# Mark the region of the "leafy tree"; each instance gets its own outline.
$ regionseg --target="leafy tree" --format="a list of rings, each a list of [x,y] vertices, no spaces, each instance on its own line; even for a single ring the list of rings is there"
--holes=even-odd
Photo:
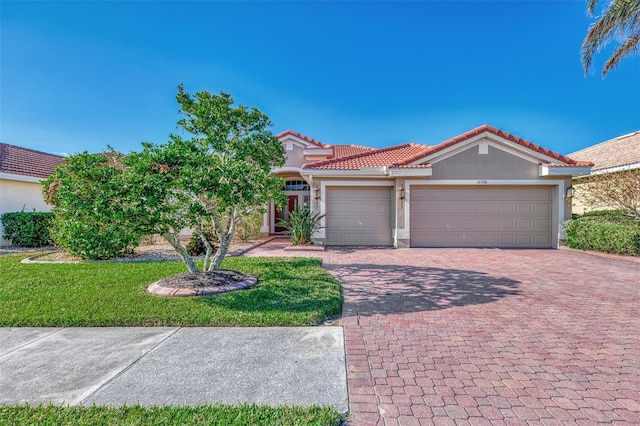
[[[271,123],[267,116],[255,108],[237,107],[229,94],[212,95],[204,90],[190,96],[180,84],[177,97],[183,116],[178,123],[188,137],[172,134],[166,144],[143,143],[141,151],[124,156],[113,153],[108,156],[84,153],[73,156],[44,183],[47,202],[54,204],[55,224],[54,239],[75,254],[91,259],[106,258],[132,251],[142,235],[158,234],[164,237],[179,254],[190,272],[199,271],[192,256],[179,239],[181,229],[188,228],[196,231],[206,249],[204,271],[217,270],[226,255],[238,223],[243,217],[260,210],[273,199],[279,205],[284,204],[283,181],[271,173],[271,168],[284,165],[285,153],[281,144],[269,129]],[[220,245],[215,252],[209,237],[211,229]]]
[[[145,213],[138,219],[146,230],[161,234],[177,251],[191,273],[198,270],[191,256],[178,237],[180,230],[186,226],[197,231],[206,249],[204,271],[217,270],[226,255],[239,219],[261,209],[273,198],[279,206],[284,203],[281,179],[271,173],[271,168],[284,165],[285,153],[282,145],[269,129],[271,123],[267,116],[258,110],[240,105],[235,107],[233,98],[224,92],[216,96],[204,90],[190,96],[180,84],[177,96],[183,118],[177,123],[190,137],[171,134],[168,143],[162,145],[144,144],[142,152],[132,153],[122,161],[127,167],[127,187],[136,194],[137,206]],[[213,229],[219,246],[215,253],[206,233],[207,229]]]
[[[605,64],[602,71],[603,78],[612,69],[616,67],[623,58],[637,54],[640,40],[640,0],[609,0],[596,20],[590,27],[582,45],[582,58],[585,74],[587,74],[592,64],[593,55],[615,39],[620,44]],[[590,16],[595,17],[595,9],[599,0],[587,0],[587,12]]]
[[[53,206],[54,223],[51,233],[53,241],[69,252],[84,259],[106,259],[129,253],[137,246],[143,233],[136,220],[138,214],[124,190],[124,169],[118,162],[120,155],[116,153],[102,154],[90,154],[85,152],[68,157],[62,165],[57,166],[55,172],[47,180],[43,181],[43,190],[45,201]]]
[[[640,222],[640,169],[634,169],[613,173],[594,175],[590,176],[585,184],[580,186],[578,194],[584,200],[586,205],[593,207],[605,207],[617,209],[627,216],[631,217]]]

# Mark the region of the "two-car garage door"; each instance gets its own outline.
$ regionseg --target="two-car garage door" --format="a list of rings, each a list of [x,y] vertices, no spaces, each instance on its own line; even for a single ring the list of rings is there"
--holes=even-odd
[[[507,247],[548,248],[552,246],[552,217],[551,186],[424,186],[411,188],[410,201],[410,239],[412,247]]]

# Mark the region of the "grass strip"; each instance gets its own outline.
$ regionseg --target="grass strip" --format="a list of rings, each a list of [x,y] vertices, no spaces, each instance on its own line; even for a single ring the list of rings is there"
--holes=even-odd
[[[28,405],[0,406],[0,425],[141,425],[292,425],[313,425],[322,426],[339,425],[343,418],[335,409],[328,407],[274,407],[250,405],[239,406],[219,405],[193,406],[195,407],[179,406],[145,407],[138,405],[118,407],[92,406],[66,406],[44,405],[32,406]]]

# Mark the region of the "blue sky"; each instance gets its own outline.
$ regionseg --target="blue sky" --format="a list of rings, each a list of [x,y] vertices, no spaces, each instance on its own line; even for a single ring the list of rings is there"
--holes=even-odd
[[[599,72],[611,49],[597,55],[593,73],[585,78],[578,53],[589,24],[584,1],[316,2],[1,2],[0,141],[54,153],[98,152],[110,145],[122,152],[139,149],[141,141],[161,143],[177,128],[176,86],[182,82],[188,91],[230,92],[238,103],[259,108],[273,120],[275,133],[289,128],[329,144],[351,143],[379,147],[412,141],[432,145],[482,124],[490,124],[564,154],[640,128],[640,56],[626,59],[603,80]]]

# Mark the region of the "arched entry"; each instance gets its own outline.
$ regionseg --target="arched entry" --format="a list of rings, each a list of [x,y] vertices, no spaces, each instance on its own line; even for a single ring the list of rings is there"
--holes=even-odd
[[[288,221],[290,213],[297,208],[308,209],[311,207],[310,202],[310,186],[305,180],[299,179],[286,179],[283,189],[287,198],[287,204],[281,209],[275,208],[274,211],[273,232],[278,233],[285,232],[285,228],[278,226],[278,224],[281,220]]]

